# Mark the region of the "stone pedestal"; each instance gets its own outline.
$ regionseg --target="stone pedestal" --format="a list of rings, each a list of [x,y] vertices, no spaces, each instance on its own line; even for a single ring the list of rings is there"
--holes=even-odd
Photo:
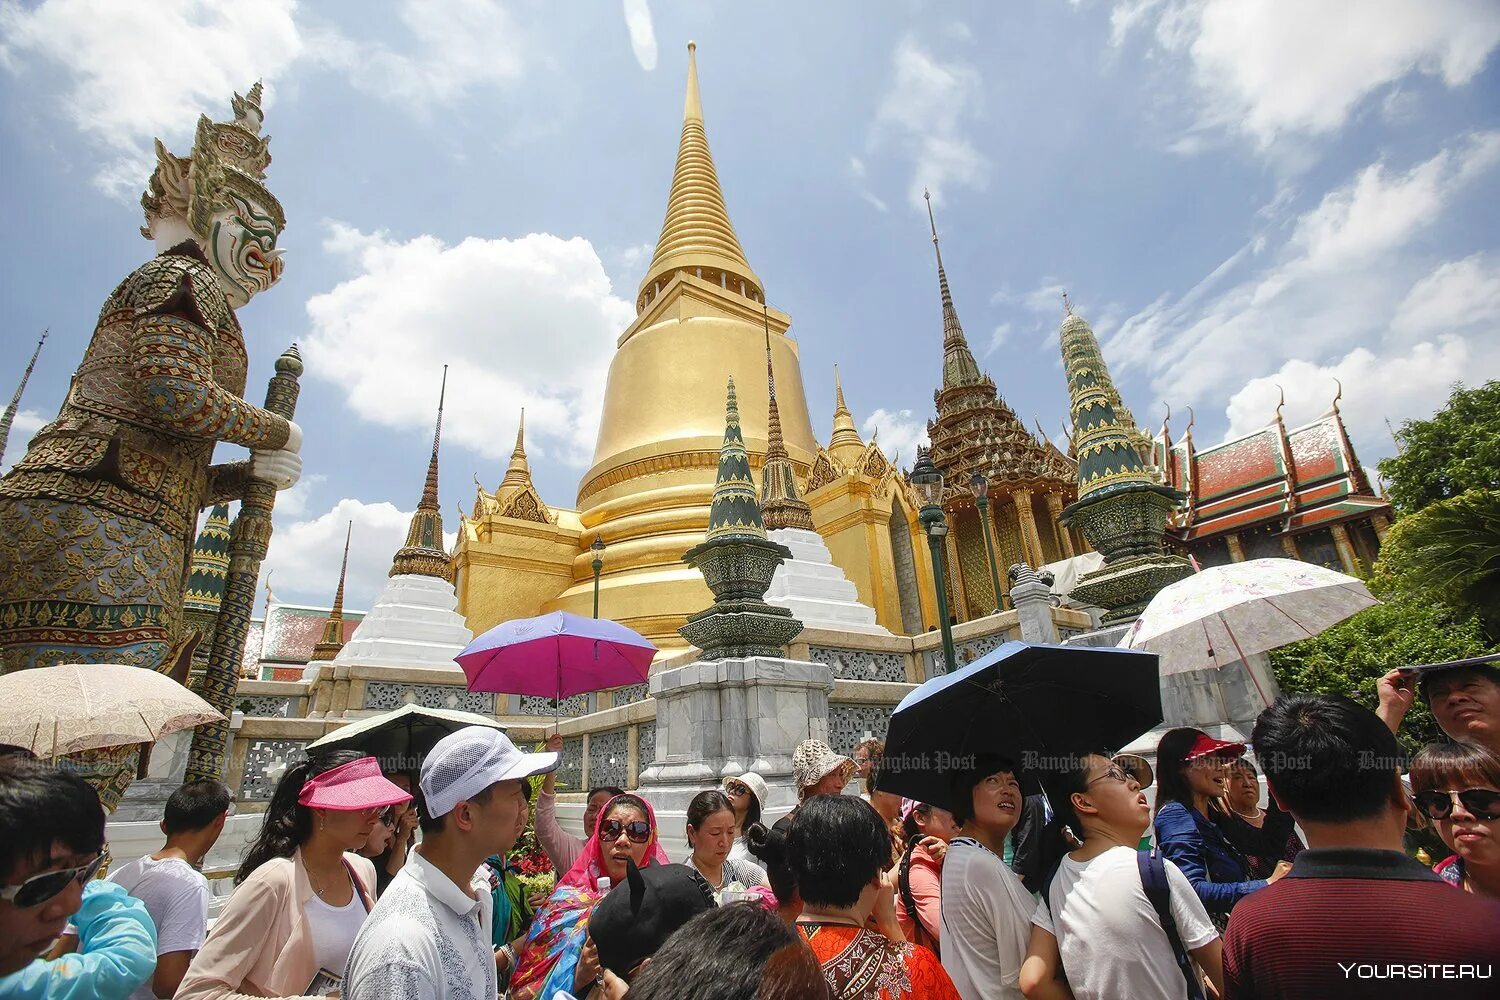
[[[653,675],[649,690],[657,705],[656,762],[641,774],[639,788],[660,812],[682,816],[691,798],[702,790],[718,787],[723,778],[754,770],[769,785],[769,801],[763,804],[766,814],[786,813],[797,801],[791,777],[791,759],[796,746],[805,739],[828,740],[828,697],[834,687],[831,667],[821,663],[766,657],[749,657],[696,662]],[[664,832],[677,829],[663,821]]]
[[[175,790],[181,786],[187,766],[193,730],[186,730],[170,734],[157,741],[153,746],[146,777],[132,782],[110,820],[147,822],[154,824],[162,819],[166,801]]]
[[[768,539],[789,548],[793,556],[777,567],[765,597],[766,603],[788,609],[805,627],[888,636],[890,631],[877,623],[874,609],[860,603],[856,587],[834,563],[822,538],[817,532],[794,528],[768,530]]]

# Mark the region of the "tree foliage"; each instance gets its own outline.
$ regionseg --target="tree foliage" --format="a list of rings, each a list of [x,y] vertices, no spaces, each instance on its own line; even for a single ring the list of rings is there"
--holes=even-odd
[[[1445,407],[1428,420],[1406,420],[1397,433],[1402,446],[1401,454],[1381,461],[1378,468],[1387,482],[1387,494],[1399,515],[1407,515],[1472,490],[1500,491],[1500,381],[1492,380],[1472,390],[1456,384]]]
[[[1451,499],[1438,501],[1398,521],[1387,535],[1372,583],[1377,592],[1442,602],[1462,612],[1478,615],[1490,637],[1500,641],[1500,490],[1471,490]]]

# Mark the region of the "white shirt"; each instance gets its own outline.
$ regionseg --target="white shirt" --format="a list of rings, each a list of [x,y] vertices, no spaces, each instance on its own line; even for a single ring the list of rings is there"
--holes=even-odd
[[[416,850],[380,897],[361,930],[350,955],[342,993],[345,1000],[493,1000],[499,992],[491,935],[492,905],[487,873],[481,865],[466,890],[455,884]]]
[[[307,901],[305,910],[312,936],[315,956],[320,970],[326,970],[336,975],[342,975],[355,940],[368,914],[358,891],[354,890],[349,902],[343,906],[333,906],[315,896]]]
[[[157,930],[157,956],[177,952],[195,952],[201,947],[206,935],[210,890],[206,878],[183,859],[175,858],[154,860],[149,855],[130,862],[111,872],[109,879],[144,904]],[[152,979],[148,979],[130,994],[130,1000],[155,1000]]]
[[[1082,1000],[1147,997],[1187,999],[1187,986],[1156,912],[1143,888],[1134,848],[1117,845],[1085,863],[1064,857],[1049,891],[1047,904],[1039,902],[1031,921],[1057,937],[1063,968],[1075,997]],[[1181,871],[1170,860],[1164,860],[1173,917],[1184,946],[1190,951],[1212,942],[1218,935],[1204,906]]]
[[[1018,977],[1030,935],[1030,917],[1036,904],[1020,880],[994,853],[970,838],[962,837],[952,840],[942,869],[941,914],[942,964],[964,1000],[1023,1000]]]

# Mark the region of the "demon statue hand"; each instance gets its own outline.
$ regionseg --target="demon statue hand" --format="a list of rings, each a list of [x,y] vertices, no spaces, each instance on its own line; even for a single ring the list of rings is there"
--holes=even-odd
[[[154,670],[174,670],[190,641],[181,623],[183,592],[199,511],[208,504],[239,498],[252,475],[288,489],[300,475],[300,428],[244,399],[248,354],[234,310],[278,281],[283,265],[275,245],[284,225],[283,209],[263,183],[269,160],[257,84],[246,97],[234,95],[234,121],[216,123],[200,116],[191,156],[183,159],[156,142],[157,167],[142,201],[147,222],[141,233],[154,241],[159,254],[130,273],[107,299],[57,418],[36,433],[24,457],[0,483],[0,654],[5,672],[63,663],[127,663]],[[75,763],[93,779],[111,810],[134,773],[134,749],[102,752]],[[251,459],[217,466],[209,461],[219,441],[250,449]]]

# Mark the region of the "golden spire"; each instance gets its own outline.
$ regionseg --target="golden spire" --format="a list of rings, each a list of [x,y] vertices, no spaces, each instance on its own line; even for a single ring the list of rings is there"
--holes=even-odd
[[[524,445],[524,408],[522,408],[519,421],[516,442],[508,468],[501,484],[502,488],[508,485],[523,485],[530,481],[530,471]]]
[[[41,349],[50,331],[50,327],[43,331],[29,362],[17,387],[10,403],[0,417],[0,460],[2,462],[10,429],[26,386],[32,374]]]
[[[942,309],[944,340],[944,354],[943,387],[981,384],[983,378],[967,342],[956,312],[941,256],[940,246],[931,203],[930,193],[924,189],[938,271]]]
[[[411,520],[405,545],[397,552],[389,576],[411,574],[432,576],[452,582],[451,567],[443,546],[441,513],[438,503],[438,462],[447,368],[446,364],[443,369],[442,382],[433,444],[422,497]]]
[[[795,528],[815,531],[809,506],[798,494],[794,469],[784,444],[777,401],[771,349],[768,308],[763,304],[769,404],[768,411],[768,445],[763,471],[760,504],[765,529]]]
[[[833,431],[827,450],[848,467],[852,466],[864,449],[864,443],[858,432],[851,412],[845,402],[841,381],[837,365],[835,365],[836,403],[833,424]]]
[[[326,661],[333,660],[343,645],[342,629],[343,621],[343,603],[352,525],[351,519],[346,530],[346,540],[340,574],[331,612],[326,622],[321,639],[314,647],[310,661]]]
[[[748,263],[730,221],[707,140],[702,114],[695,57],[695,43],[690,42],[687,86],[679,150],[664,220],[649,269],[641,284],[637,302],[638,312],[643,311],[651,293],[668,282],[675,272],[684,271],[761,302],[765,300],[760,282]]]

